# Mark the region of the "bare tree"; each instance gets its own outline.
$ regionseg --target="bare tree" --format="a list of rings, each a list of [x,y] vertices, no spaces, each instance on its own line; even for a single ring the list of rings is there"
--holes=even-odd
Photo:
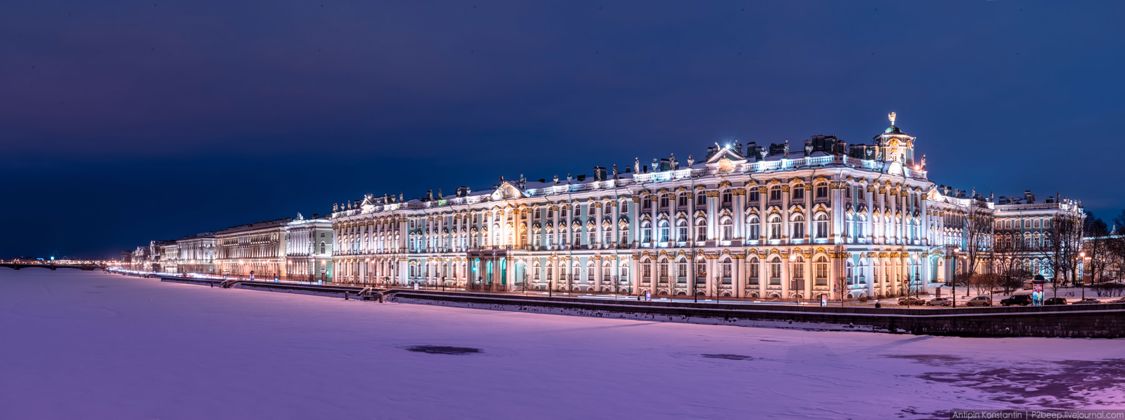
[[[977,273],[978,262],[985,266],[989,266],[988,261],[992,254],[992,242],[994,227],[992,215],[985,207],[985,202],[974,197],[970,200],[970,204],[966,211],[964,225],[964,232],[966,264],[963,272],[966,283],[971,282]],[[966,297],[970,289],[966,286]]]
[[[1020,257],[1031,250],[1029,244],[1020,233],[1003,232],[995,235],[993,248],[994,252],[993,265],[994,272],[999,276],[998,282],[1000,286],[1004,288],[1004,293],[1009,294],[1014,290],[1021,288],[1025,279],[1029,278],[1030,274],[1021,263]]]
[[[1088,213],[1084,223],[1084,236],[1082,252],[1089,263],[1084,265],[1083,271],[1087,273],[1080,273],[1079,280],[1088,276],[1090,285],[1100,283],[1103,279],[1106,266],[1110,261],[1109,255],[1109,229],[1105,222]],[[1086,284],[1084,280],[1082,284],[1084,288]]]
[[[1052,272],[1052,280],[1051,284],[1053,296],[1057,298],[1057,289],[1065,280],[1066,276],[1076,265],[1081,243],[1082,231],[1081,218],[1060,215],[1050,219],[1050,224],[1045,231],[1045,255],[1049,262]]]

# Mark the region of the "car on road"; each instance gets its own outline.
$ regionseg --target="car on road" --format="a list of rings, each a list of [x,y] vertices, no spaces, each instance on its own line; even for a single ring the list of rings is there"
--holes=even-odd
[[[917,306],[925,305],[926,301],[920,298],[915,297],[911,297],[903,297],[898,300],[898,304],[904,306],[919,305]]]
[[[1098,304],[1102,303],[1098,300],[1094,298],[1085,298],[1080,300],[1080,301],[1073,303],[1077,305],[1082,304]]]
[[[951,306],[952,302],[949,298],[939,297],[938,298],[934,298],[925,303],[928,306]]]
[[[1022,306],[1026,306],[1032,303],[1031,294],[1014,294],[1008,297],[1001,300],[1001,305],[1006,306],[1018,305]]]
[[[1069,302],[1064,298],[1056,297],[1051,297],[1053,298],[1049,298],[1044,301],[1044,305],[1065,305]]]
[[[966,302],[965,306],[992,306],[992,301],[991,297],[987,296],[977,296]]]

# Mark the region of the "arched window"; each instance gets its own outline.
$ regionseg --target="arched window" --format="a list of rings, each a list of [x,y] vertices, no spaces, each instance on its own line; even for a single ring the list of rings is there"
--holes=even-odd
[[[651,283],[652,273],[651,268],[651,264],[650,260],[642,260],[641,264],[642,270],[642,280],[641,278],[642,283],[647,284]]]
[[[651,242],[652,234],[652,224],[648,221],[643,221],[641,227],[641,242],[646,243]]]
[[[698,285],[705,284],[706,280],[706,264],[705,260],[701,258],[696,261],[695,272],[694,271],[695,280],[695,284]]]
[[[730,258],[726,257],[721,264],[721,278],[722,284],[731,284],[732,280],[733,272],[733,264]]]
[[[682,258],[677,261],[677,271],[676,269],[677,283],[686,284],[688,275],[688,268],[687,259]]]
[[[801,239],[805,237],[805,224],[804,217],[800,214],[794,214],[791,219],[791,239]]]
[[[776,185],[769,188],[769,202],[777,202],[781,201],[781,187]]]
[[[802,256],[797,256],[791,259],[790,269],[790,273],[792,281],[789,288],[799,290],[804,288],[804,282],[805,278],[804,269],[804,261]]]
[[[707,240],[707,224],[705,219],[701,218],[696,219],[695,228],[696,232],[695,241],[703,241]]]
[[[768,221],[769,239],[780,239],[781,235],[781,219],[780,215],[774,214],[769,216]]]
[[[679,219],[677,222],[677,235],[676,239],[681,242],[685,242],[689,240],[688,235],[689,234],[687,221],[684,219]]]
[[[828,216],[824,213],[818,213],[815,217],[815,236],[822,239],[828,237]]]
[[[728,241],[733,239],[733,220],[729,217],[723,217],[720,221],[720,230],[721,236],[720,240],[726,240]]]
[[[818,286],[826,286],[828,283],[828,261],[826,257],[822,256],[818,256],[814,261],[815,284]]]
[[[760,264],[758,259],[755,257],[751,257],[748,261],[748,279],[750,285],[758,285],[759,283]]]
[[[780,257],[774,256],[769,262],[769,285],[780,285],[781,281],[782,263]]]
[[[758,240],[761,232],[760,228],[760,219],[756,215],[751,215],[748,219],[748,240]]]
[[[659,223],[659,242],[670,242],[670,228],[668,220],[661,220]]]
[[[664,284],[668,282],[669,278],[669,263],[666,259],[659,262],[658,267],[658,283]]]
[[[537,281],[540,280],[540,274],[541,266],[538,260],[537,260],[533,262],[532,274],[532,278]]]

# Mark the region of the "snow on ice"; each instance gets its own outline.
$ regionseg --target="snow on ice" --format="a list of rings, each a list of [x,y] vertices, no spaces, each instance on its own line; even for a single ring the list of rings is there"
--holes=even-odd
[[[480,310],[438,306],[364,302],[294,294],[202,287],[100,273],[28,270],[0,272],[0,418],[157,418],[161,419],[230,418],[512,418],[609,419],[632,418],[907,418],[940,416],[952,409],[1050,408],[1125,408],[1125,340],[1016,339],[979,339],[701,325]]]

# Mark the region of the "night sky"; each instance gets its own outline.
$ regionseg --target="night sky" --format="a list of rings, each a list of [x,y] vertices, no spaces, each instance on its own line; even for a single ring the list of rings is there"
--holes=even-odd
[[[834,134],[851,143],[867,142],[887,125],[886,113],[897,111],[899,127],[916,136],[934,182],[1003,195],[1033,189],[1041,196],[1060,192],[1080,200],[1101,217],[1111,217],[1125,207],[1122,185],[1125,111],[1125,2],[962,1],[958,2],[561,2],[277,1],[38,1],[0,6],[0,217],[9,232],[0,243],[0,256],[108,256],[154,239],[168,239],[257,220],[330,211],[332,203],[361,197],[364,193],[422,195],[429,188],[450,193],[459,185],[488,189],[500,175],[533,179],[591,173],[591,167],[668,155],[701,157],[710,143],[732,139],[765,143],[789,140],[798,148],[812,134]]]

